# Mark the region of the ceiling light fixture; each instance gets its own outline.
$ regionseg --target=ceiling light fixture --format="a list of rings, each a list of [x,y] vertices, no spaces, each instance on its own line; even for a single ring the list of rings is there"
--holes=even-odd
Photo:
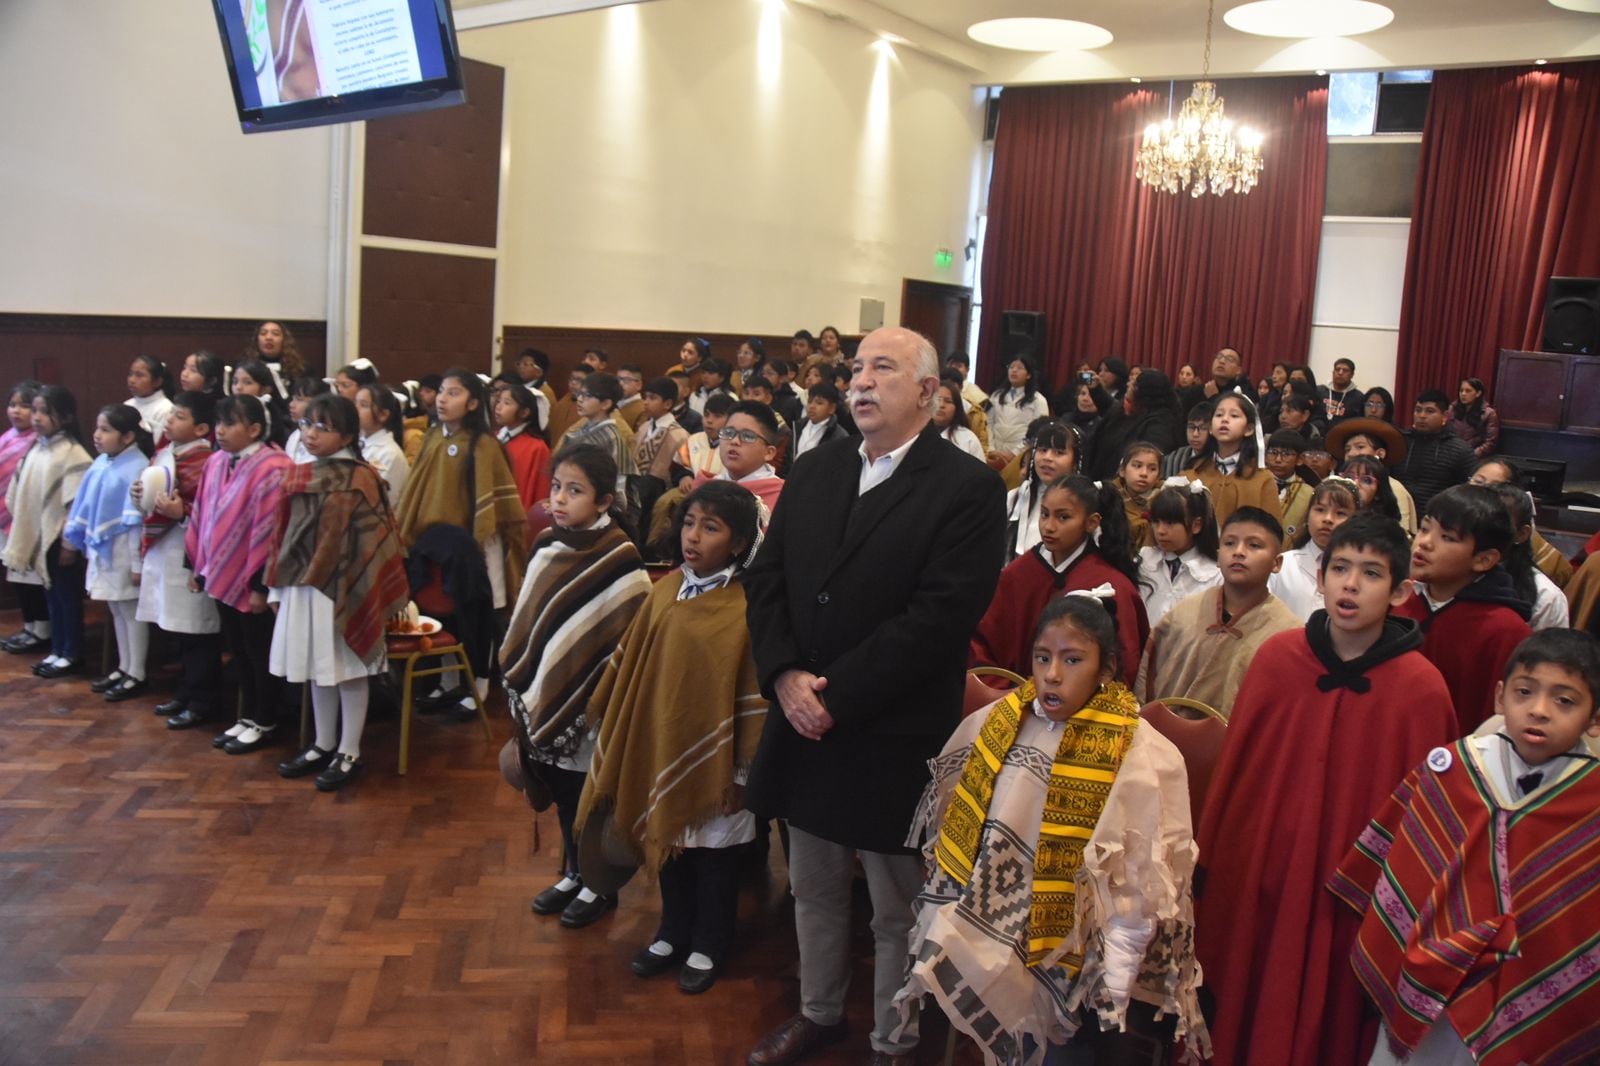
[[[1056,18],[1000,18],[978,22],[968,27],[967,35],[979,43],[1005,49],[1032,52],[1048,52],[1097,49],[1111,43],[1114,38],[1110,31],[1092,23]]]
[[[1347,37],[1371,32],[1390,24],[1395,12],[1382,4],[1364,0],[1257,0],[1229,9],[1224,16],[1225,23],[1236,30],[1259,36],[1299,38]]]
[[[1186,188],[1195,199],[1209,192],[1219,196],[1231,191],[1247,195],[1255,186],[1263,166],[1260,150],[1263,139],[1260,133],[1245,126],[1235,129],[1233,121],[1224,116],[1224,101],[1215,94],[1215,84],[1208,79],[1214,6],[1214,0],[1208,6],[1202,79],[1194,84],[1190,97],[1183,103],[1176,121],[1171,118],[1147,126],[1136,160],[1135,177],[1146,185],[1175,194]]]
[[[1319,68],[1315,72],[1316,75],[1320,77],[1324,77],[1328,75],[1328,70]]]
[[[1534,65],[1538,66],[1542,66],[1546,65],[1548,61],[1545,59],[1542,58],[1534,60]]]
[[[1142,78],[1138,76],[1132,76],[1129,81],[1134,84],[1138,84],[1142,83]]]
[[[1585,13],[1600,13],[1600,0],[1549,0],[1552,5],[1562,9]]]

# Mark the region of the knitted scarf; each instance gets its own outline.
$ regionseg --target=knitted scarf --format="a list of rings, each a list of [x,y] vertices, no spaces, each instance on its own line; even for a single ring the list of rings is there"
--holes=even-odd
[[[100,455],[91,465],[75,497],[62,536],[67,544],[104,564],[111,560],[115,538],[141,525],[137,512],[130,515],[127,510],[129,487],[147,466],[148,460],[138,448],[128,447],[114,457]]]
[[[9,534],[13,523],[12,515],[4,500],[12,480],[22,459],[35,440],[35,433],[31,429],[20,432],[13,427],[0,436],[0,533]]]
[[[193,512],[185,536],[185,549],[197,577],[211,597],[241,612],[248,611],[252,577],[261,572],[269,560],[284,477],[296,466],[284,452],[265,446],[234,464],[235,455],[225,452],[213,453],[204,469]]]
[[[7,504],[13,516],[13,525],[1,560],[8,570],[27,571],[41,576],[48,587],[47,553],[64,529],[69,507],[90,464],[90,458],[82,444],[63,431],[48,439],[36,439],[23,461],[7,492]]]
[[[385,654],[384,626],[387,619],[405,608],[410,596],[400,542],[375,469],[353,458],[331,458],[291,467],[284,476],[265,582],[269,587],[308,586],[318,589],[334,603],[335,617],[346,644],[369,666]]]
[[[1094,830],[1139,720],[1137,700],[1123,684],[1104,685],[1084,707],[1063,724],[1062,737],[1053,762],[1035,859],[1029,919],[1029,966],[1037,966],[1071,934],[1076,914],[1076,874],[1082,864],[1083,851]],[[945,812],[934,854],[940,867],[961,886],[970,882],[997,776],[1036,695],[1031,680],[994,705],[975,740]],[[1068,953],[1060,963],[1075,974],[1082,965],[1082,957]]]
[[[578,531],[550,528],[538,535],[501,649],[500,663],[508,701],[526,747],[548,755],[571,755],[577,751],[590,727],[585,710],[607,664],[651,589],[640,555],[627,535],[612,522],[603,528]]]
[[[158,451],[153,463],[163,463],[163,456],[169,456],[175,468],[175,482],[178,494],[184,504],[185,515],[191,510],[198,491],[200,478],[212,449],[210,441],[197,441],[180,454],[170,446]],[[145,554],[179,521],[151,509],[143,518],[143,529],[140,554]],[[147,507],[151,501],[142,501]],[[134,507],[130,500],[128,507]]]
[[[599,731],[592,769],[577,817],[580,827],[594,811],[612,810],[615,832],[642,856],[644,869],[653,875],[670,858],[684,833],[736,808],[735,771],[750,764],[762,731],[768,707],[760,693],[745,616],[745,591],[736,581],[681,601],[682,571],[656,582],[641,612],[608,664],[587,712]]]

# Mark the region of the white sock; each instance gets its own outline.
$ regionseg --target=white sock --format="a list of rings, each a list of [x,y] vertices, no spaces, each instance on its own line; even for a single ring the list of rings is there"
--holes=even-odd
[[[52,634],[51,624],[47,619],[25,624],[24,628],[30,631],[37,637],[44,639],[49,639]]]
[[[668,957],[672,955],[676,949],[669,943],[663,940],[658,940],[648,946],[648,951],[652,954],[659,957]]]
[[[598,894],[587,887],[583,887],[576,898],[580,902],[588,903],[598,899]]]
[[[52,653],[44,659],[42,665],[55,666],[63,663],[67,661]]]
[[[123,601],[111,601],[107,605],[112,618],[119,652],[120,666],[123,673],[137,680],[144,681],[149,641],[150,623],[136,620],[137,600],[130,599]]]
[[[339,683],[338,690],[341,709],[341,727],[339,743],[339,753],[353,759],[359,758],[360,744],[368,709],[369,695],[368,679],[364,676]]]
[[[558,890],[564,892],[570,891],[580,886],[581,882],[576,879],[569,876],[564,875],[561,879],[554,887]]]
[[[478,697],[480,701],[486,701],[488,697],[490,688],[490,681],[486,678],[477,678],[475,684]]]
[[[699,952],[692,952],[686,961],[686,965],[691,968],[699,970],[710,970],[714,968],[714,964],[708,956]]]
[[[338,729],[340,705],[340,689],[336,686],[327,686],[312,684],[312,700],[315,729],[314,746],[322,752],[333,752],[338,744]]]

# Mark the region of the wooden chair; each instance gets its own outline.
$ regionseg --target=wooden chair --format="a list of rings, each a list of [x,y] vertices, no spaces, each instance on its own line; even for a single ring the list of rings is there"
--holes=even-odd
[[[963,705],[963,718],[990,704],[1011,689],[1021,686],[1026,681],[1020,675],[1000,667],[976,667],[969,670],[966,676]],[[993,678],[1006,682],[1003,686],[990,683],[984,678]]]
[[[1141,719],[1148,723],[1176,746],[1184,758],[1190,797],[1192,825],[1197,830],[1214,770],[1225,738],[1226,722],[1216,710],[1201,702],[1180,697],[1169,697],[1145,705],[1140,712]],[[1198,719],[1181,716],[1173,711],[1174,706],[1200,711],[1203,716]]]
[[[465,648],[458,638],[444,630],[426,637],[395,635],[387,636],[390,663],[403,662],[401,724],[398,773],[403,776],[407,772],[414,697],[414,679],[437,676],[459,669],[465,674],[467,692],[476,707],[486,742],[492,742],[492,734],[483,702],[478,693],[475,676]],[[437,567],[431,569],[428,582],[416,590],[413,598],[422,614],[438,618],[455,615],[456,605],[444,589]],[[442,661],[437,665],[419,669],[418,662],[425,657],[438,657]]]

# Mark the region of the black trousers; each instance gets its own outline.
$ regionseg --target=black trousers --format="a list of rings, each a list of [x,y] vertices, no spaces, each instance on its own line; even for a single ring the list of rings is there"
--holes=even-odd
[[[45,621],[49,618],[47,599],[45,589],[39,585],[12,583],[12,589],[18,601],[22,619],[25,623]]]
[[[664,865],[658,877],[663,909],[656,939],[667,942],[677,950],[704,953],[719,967],[728,954],[736,928],[739,866],[745,848],[736,846],[723,848],[687,848]]]
[[[556,807],[563,846],[562,871],[566,876],[576,878],[580,876],[578,864],[578,851],[574,831],[575,820],[587,774],[560,768],[550,764],[540,764],[538,770],[549,786]]]
[[[263,728],[275,727],[279,722],[282,699],[282,682],[268,668],[275,616],[270,611],[257,614],[238,610],[219,601],[217,605],[223,641],[233,660],[242,694],[241,720],[248,720]]]
[[[220,634],[174,634],[180,645],[181,674],[174,697],[198,715],[210,717],[218,708],[221,670],[220,658],[222,642]]]

